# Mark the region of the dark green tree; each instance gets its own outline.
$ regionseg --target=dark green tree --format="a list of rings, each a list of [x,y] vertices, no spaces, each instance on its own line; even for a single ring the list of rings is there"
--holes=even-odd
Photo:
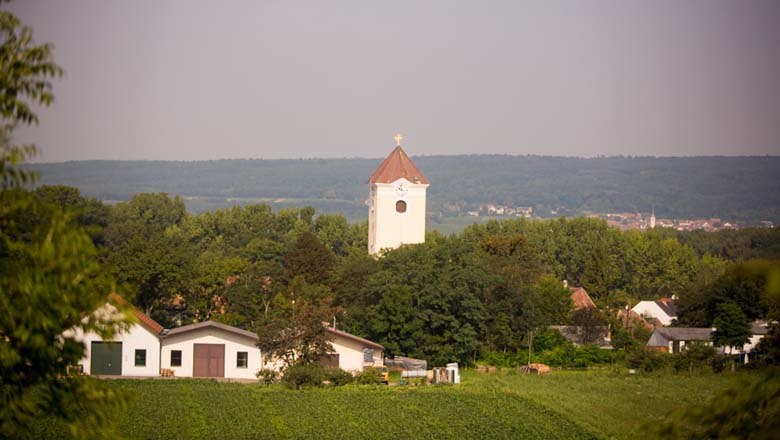
[[[332,252],[320,242],[314,234],[308,231],[301,234],[295,243],[292,249],[286,256],[284,265],[291,279],[301,275],[309,284],[327,284],[331,279],[332,274],[336,261]]]
[[[168,315],[163,313],[175,294],[187,289],[193,263],[191,254],[180,237],[165,231],[180,224],[186,213],[184,205],[180,198],[172,199],[162,194],[138,194],[129,201],[115,206],[112,211],[111,221],[104,233],[105,246],[107,250],[106,261],[114,267],[117,279],[121,283],[126,283],[134,292],[134,302],[147,313],[164,322],[168,322]]]
[[[713,341],[716,346],[728,347],[732,350],[739,349],[749,340],[751,333],[750,322],[739,306],[733,303],[718,304],[716,315],[712,325],[716,329],[713,334]],[[732,356],[732,371],[735,369],[734,362]]]

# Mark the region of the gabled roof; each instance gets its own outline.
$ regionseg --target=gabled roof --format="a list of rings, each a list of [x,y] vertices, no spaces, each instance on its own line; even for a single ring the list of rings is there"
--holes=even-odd
[[[398,145],[380,165],[368,180],[368,183],[391,183],[403,177],[411,183],[420,184],[428,184],[428,181],[414,164],[402,148]]]
[[[140,311],[121,296],[115,293],[109,294],[109,301],[119,305],[126,306],[130,308],[137,319],[138,319],[139,323],[145,326],[156,335],[158,335],[164,330],[163,326],[158,323],[148,316]]]
[[[673,299],[667,298],[663,298],[654,302],[671,318],[677,317],[677,306]]]
[[[668,340],[685,341],[710,341],[713,330],[712,328],[693,328],[671,327],[659,327],[654,330],[663,336]]]
[[[331,327],[326,327],[327,331],[334,335],[339,336],[359,342],[367,346],[383,350],[385,348],[381,345],[372,341],[359,337],[343,331],[334,329]]]
[[[596,309],[597,307],[585,289],[581,287],[570,287],[571,297],[575,310],[588,309]]]
[[[251,338],[255,340],[259,340],[257,334],[249,331],[217,322],[209,320],[208,321],[200,322],[171,329],[162,337],[165,338],[175,335],[182,334],[205,328],[215,328],[243,336]]]

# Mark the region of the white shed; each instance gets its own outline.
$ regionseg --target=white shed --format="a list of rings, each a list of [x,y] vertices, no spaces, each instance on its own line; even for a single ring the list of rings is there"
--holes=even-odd
[[[105,340],[93,332],[82,333],[78,330],[69,332],[75,335],[75,339],[82,341],[85,345],[85,355],[79,364],[85,374],[98,375],[131,376],[159,376],[159,365],[160,345],[159,334],[163,331],[163,327],[149,317],[127,303],[124,299],[117,295],[112,295],[109,302],[94,313],[109,315],[118,313],[118,308],[113,304],[121,304],[130,309],[138,321],[123,332],[118,333],[110,340]]]
[[[171,329],[162,335],[161,368],[173,370],[175,377],[219,377],[239,379],[256,379],[256,373],[261,369],[262,363],[261,354],[257,345],[258,337],[255,333],[213,321],[206,321]]]
[[[374,342],[351,334],[346,332],[328,327],[327,330],[332,337],[331,343],[336,353],[331,359],[337,360],[338,367],[347,371],[362,371],[365,366],[379,366],[383,365],[384,353],[384,347]]]

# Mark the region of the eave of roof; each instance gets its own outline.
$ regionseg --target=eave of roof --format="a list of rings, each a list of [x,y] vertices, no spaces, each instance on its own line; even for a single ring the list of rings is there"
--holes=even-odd
[[[326,330],[334,335],[344,337],[355,341],[360,342],[368,346],[379,349],[384,350],[383,346],[379,344],[364,338],[357,336],[351,334],[343,331],[334,329],[331,327],[326,327]]]
[[[215,328],[250,338],[256,341],[260,340],[256,334],[252,332],[235,327],[209,320],[210,321],[206,321],[183,326],[168,330],[162,337],[167,338],[172,336],[186,333],[206,328]]]
[[[112,293],[109,297],[109,301],[113,302],[116,304],[128,307],[131,309],[138,322],[146,327],[156,335],[162,334],[164,327],[158,323],[150,317],[139,310],[118,294]]]
[[[398,145],[387,157],[370,177],[367,183],[391,183],[403,178],[414,184],[429,184],[426,178],[414,164],[402,148]]]
[[[672,327],[657,327],[655,331],[659,332],[662,335],[668,340],[689,341],[694,340],[707,341],[711,340],[711,337],[713,330],[712,328],[694,328]]]

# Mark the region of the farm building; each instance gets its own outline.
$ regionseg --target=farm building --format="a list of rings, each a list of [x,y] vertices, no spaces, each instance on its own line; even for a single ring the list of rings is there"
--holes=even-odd
[[[710,328],[686,328],[664,327],[657,327],[652,334],[648,341],[647,346],[657,350],[672,353],[678,353],[687,343],[696,342],[704,343],[712,346],[711,335],[714,329]]]
[[[371,366],[379,366],[383,365],[384,351],[384,346],[371,341],[328,326],[327,330],[332,337],[331,343],[336,353],[323,363],[327,366],[337,366],[342,369],[348,371],[362,371],[364,367]]]
[[[258,337],[255,333],[213,321],[205,321],[168,330],[162,334],[161,369],[171,369],[176,377],[209,377],[243,379],[255,379],[262,365],[261,353],[257,345]]]
[[[76,332],[74,337],[85,344],[85,355],[79,365],[85,374],[100,375],[145,376],[159,376],[160,335],[163,331],[163,327],[149,317],[130,305],[120,295],[111,295],[109,302],[94,313],[110,316],[119,312],[116,305],[121,305],[129,308],[135,316],[137,322],[124,331],[117,334],[110,340],[104,340],[94,332],[90,332],[83,334]]]
[[[168,330],[128,303],[118,295],[111,295],[111,301],[95,312],[107,317],[119,313],[118,305],[123,305],[134,314],[137,322],[110,340],[104,340],[95,333],[75,334],[77,340],[83,341],[86,347],[85,355],[80,364],[83,374],[119,376],[159,376],[162,370],[170,370],[175,377],[208,377],[238,379],[255,379],[258,371],[263,367],[274,368],[280,366],[264,359],[258,346],[258,335],[252,332],[213,321],[207,321],[183,326]],[[384,347],[379,344],[334,328],[327,327],[335,353],[322,360],[324,365],[355,372],[361,371],[367,366],[383,365]]]

